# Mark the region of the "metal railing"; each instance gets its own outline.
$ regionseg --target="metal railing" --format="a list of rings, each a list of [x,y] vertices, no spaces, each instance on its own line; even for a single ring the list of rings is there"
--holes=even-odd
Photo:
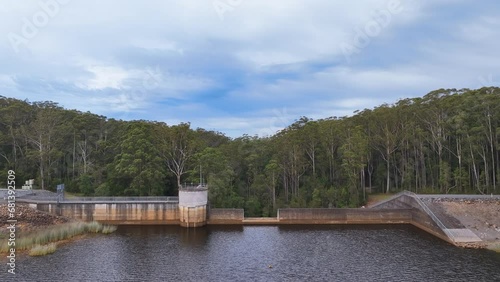
[[[156,201],[154,202],[163,201],[178,201],[178,197],[164,196],[151,196],[135,197],[117,196],[115,197],[64,197],[66,198],[62,201],[90,201],[94,202],[98,201],[103,202],[115,202],[132,201],[130,202],[137,201],[142,201],[140,202],[149,201]]]
[[[376,208],[376,207],[384,204],[402,196],[407,196],[413,198],[418,204],[421,208],[432,220],[445,234],[448,238],[449,238],[454,242],[456,242],[456,238],[448,229],[443,223],[432,211],[419,197],[418,195],[413,192],[405,190],[394,195],[388,199],[385,200],[378,203],[371,207],[372,208]]]
[[[404,191],[406,196],[412,197],[417,202],[427,215],[429,215],[431,218],[446,235],[454,242],[456,242],[456,238],[455,237],[442,222],[432,211],[418,196],[418,195],[412,192],[408,191]]]
[[[24,196],[17,199],[18,202],[35,203],[53,203],[57,202],[64,203],[113,203],[136,202],[179,202],[179,197],[164,196],[160,196],[154,197],[155,196],[134,197],[67,197],[59,200],[57,196],[46,197],[48,196],[42,197],[32,196],[28,197]]]
[[[401,191],[403,192],[399,192],[386,199],[383,200],[369,207],[370,208],[375,208],[386,203],[391,201],[403,195],[407,195],[406,192],[408,191]]]

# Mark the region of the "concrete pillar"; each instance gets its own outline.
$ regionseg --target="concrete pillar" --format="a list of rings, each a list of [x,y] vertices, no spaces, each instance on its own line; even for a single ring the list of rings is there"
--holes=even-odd
[[[207,186],[203,186],[193,186],[183,187],[179,189],[179,215],[180,225],[184,227],[198,227],[206,225],[207,221],[207,211],[208,193]]]

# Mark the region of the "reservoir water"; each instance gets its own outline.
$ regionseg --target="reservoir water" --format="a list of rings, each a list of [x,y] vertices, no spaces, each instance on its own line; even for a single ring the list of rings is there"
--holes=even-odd
[[[89,237],[59,246],[55,254],[42,257],[20,257],[17,261],[15,276],[8,273],[3,259],[4,270],[0,274],[0,281],[420,281],[500,281],[500,254],[484,250],[460,249],[410,226],[210,226],[197,229],[187,229],[175,226],[120,226],[115,234]]]

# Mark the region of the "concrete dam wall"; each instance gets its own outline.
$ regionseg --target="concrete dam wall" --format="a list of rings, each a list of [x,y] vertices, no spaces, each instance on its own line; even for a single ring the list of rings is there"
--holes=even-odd
[[[347,209],[305,208],[291,208],[279,209],[275,218],[245,218],[243,209],[214,209],[208,208],[206,187],[199,187],[193,190],[180,191],[178,199],[158,200],[143,198],[132,201],[116,201],[102,199],[98,201],[77,201],[45,202],[27,201],[32,208],[54,214],[86,221],[93,221],[121,225],[133,224],[142,225],[157,225],[164,224],[179,225],[185,227],[199,227],[207,224],[258,225],[299,224],[411,224],[453,244],[482,241],[468,229],[449,226],[448,229],[443,223],[417,195],[407,192],[400,193],[370,208]]]
[[[180,213],[178,203],[164,202],[129,202],[127,203],[58,203],[33,203],[29,204],[32,208],[58,215],[85,221],[96,221],[113,224],[172,224],[179,225]]]
[[[208,224],[242,224],[243,220],[245,219],[244,214],[244,210],[242,209],[215,209],[213,208],[209,210],[208,220]]]
[[[412,219],[411,209],[404,208],[390,209],[337,209],[315,208],[305,208],[299,209],[282,209],[278,210],[278,219],[281,224],[408,224]]]

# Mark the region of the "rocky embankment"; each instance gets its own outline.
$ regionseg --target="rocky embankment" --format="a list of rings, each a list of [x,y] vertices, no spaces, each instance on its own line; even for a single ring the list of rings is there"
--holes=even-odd
[[[23,204],[17,203],[15,211],[15,218],[17,221],[16,228],[18,232],[26,234],[27,233],[31,233],[38,230],[43,229],[49,226],[61,224],[73,221],[72,219],[67,218],[50,214],[43,212],[30,208],[27,204]],[[8,209],[7,204],[2,203],[0,206],[0,223],[1,227],[0,232],[0,237],[6,236],[8,229],[6,228],[8,225],[7,221],[9,218],[9,213]]]
[[[483,242],[465,244],[464,247],[479,248],[488,248],[500,251],[500,200],[496,199],[459,199],[438,198],[426,201],[430,208],[438,213],[444,213],[458,220],[460,224],[467,228],[477,235]]]

